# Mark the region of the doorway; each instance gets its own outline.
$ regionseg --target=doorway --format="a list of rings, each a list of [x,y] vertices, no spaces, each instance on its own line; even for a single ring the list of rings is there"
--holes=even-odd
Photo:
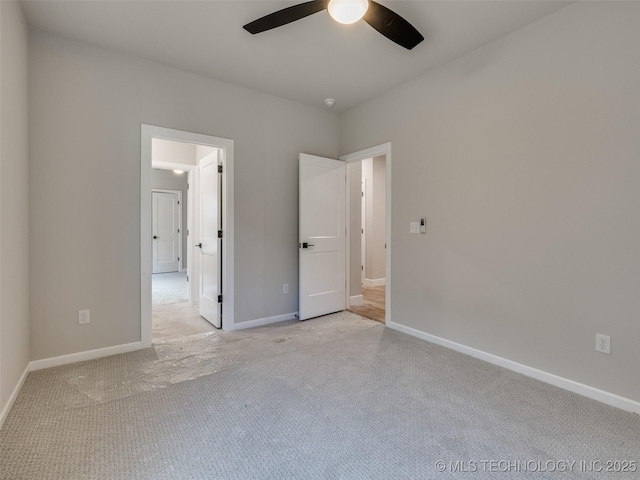
[[[183,220],[188,217],[190,206],[183,199],[186,195],[188,185],[186,176],[182,170],[174,171],[154,169],[151,176],[152,188],[152,300],[153,309],[163,305],[169,305],[189,302],[188,282],[186,265],[187,261],[186,228]],[[159,188],[167,186],[180,189],[176,190]]]
[[[164,339],[211,330],[212,326],[207,321],[219,328],[233,329],[233,141],[210,136],[142,124],[141,131],[141,341],[146,347]],[[175,226],[179,224],[178,248],[170,240],[164,245],[158,233],[157,217],[152,214],[163,203],[169,205],[173,201],[180,202],[183,221],[165,218],[165,223]],[[176,281],[179,286],[187,282],[186,301],[168,302],[164,305],[156,305],[154,277],[168,279],[167,275],[185,277]],[[171,188],[152,188],[153,178],[159,174],[180,176],[186,184],[186,191],[177,199],[160,195]],[[167,264],[164,274],[157,271],[158,258],[171,258],[171,250],[177,250],[177,270]],[[209,301],[214,290],[215,308],[201,313],[203,292],[207,293]],[[207,223],[205,228],[201,228],[201,214],[216,211],[216,223],[213,227]],[[203,158],[208,168],[212,163],[215,168],[215,182],[209,182],[211,168],[204,173],[201,169]],[[212,262],[210,254],[204,262],[204,250],[217,252]],[[215,245],[204,234],[209,235],[211,229],[215,229]],[[160,320],[167,326],[160,334],[157,325]]]
[[[347,165],[347,283],[347,292],[346,299],[348,310],[381,323],[387,323],[390,318],[391,307],[390,303],[391,209],[391,144],[388,143],[340,157]]]
[[[213,329],[197,315],[197,308],[189,299],[187,259],[188,252],[186,222],[191,213],[192,205],[187,201],[188,187],[188,172],[182,167],[171,170],[154,167],[151,172],[152,202],[152,339],[153,344],[165,343],[173,339],[206,332]],[[154,158],[166,156],[166,149],[172,148],[175,161],[184,159],[185,153],[189,153],[193,147],[174,143],[152,141],[152,168]]]

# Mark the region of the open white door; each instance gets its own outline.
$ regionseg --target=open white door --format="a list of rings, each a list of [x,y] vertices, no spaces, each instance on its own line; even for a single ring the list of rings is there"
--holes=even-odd
[[[199,226],[200,241],[199,270],[200,274],[199,291],[199,314],[217,328],[221,328],[221,305],[218,298],[221,293],[221,271],[220,266],[221,242],[217,235],[221,225],[220,185],[220,175],[218,171],[218,150],[198,161],[199,175],[200,219]]]
[[[179,269],[179,245],[180,241],[179,222],[179,195],[172,193],[152,192],[152,221],[153,243],[153,254],[152,274],[160,273],[177,272]]]
[[[345,162],[304,154],[300,154],[299,183],[299,319],[303,320],[346,309],[345,308]]]

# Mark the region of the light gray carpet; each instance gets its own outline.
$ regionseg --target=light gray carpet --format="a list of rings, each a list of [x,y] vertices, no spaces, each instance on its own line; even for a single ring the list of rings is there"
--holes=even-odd
[[[638,473],[584,473],[580,468],[597,461],[640,461],[640,421],[639,417],[391,330],[347,312],[303,322],[292,322],[241,332],[213,332],[171,342],[143,351],[31,373],[0,434],[0,479],[299,479],[580,478],[638,478]],[[573,472],[527,472],[522,469],[546,469],[563,461],[577,461]],[[491,472],[492,462],[512,462],[514,467],[506,473]],[[475,461],[476,473],[452,473],[451,467],[472,465]]]
[[[153,305],[164,305],[184,302],[188,301],[187,285],[186,276],[186,272],[174,272],[170,273],[156,274],[152,275],[152,301]]]

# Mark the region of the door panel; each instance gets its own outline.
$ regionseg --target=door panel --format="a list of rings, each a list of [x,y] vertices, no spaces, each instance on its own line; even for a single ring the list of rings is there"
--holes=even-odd
[[[221,328],[221,310],[218,296],[221,292],[221,278],[220,260],[221,242],[217,235],[221,225],[220,205],[220,180],[218,170],[218,151],[205,157],[199,162],[200,222],[200,281],[199,304],[200,315],[217,328]]]
[[[179,269],[179,212],[178,195],[173,193],[156,192],[152,192],[152,220],[153,242],[153,274],[160,273],[177,272]]]
[[[303,320],[345,309],[345,163],[339,161],[300,153],[299,191],[300,195],[299,269],[300,293],[299,318]]]

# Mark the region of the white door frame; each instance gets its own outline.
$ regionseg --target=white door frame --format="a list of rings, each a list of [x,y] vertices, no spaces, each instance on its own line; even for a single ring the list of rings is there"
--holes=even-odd
[[[233,181],[234,147],[233,140],[144,124],[141,124],[141,177],[140,218],[141,286],[141,308],[140,315],[142,348],[150,347],[152,343],[152,300],[151,277],[152,266],[151,189],[152,143],[153,138],[214,147],[221,149],[223,169],[223,209],[222,270],[223,300],[222,309],[224,330],[232,330],[234,326],[234,219],[233,209],[234,203]],[[187,170],[188,165],[181,165],[180,168]]]
[[[199,274],[197,264],[197,254],[194,240],[198,234],[197,223],[197,217],[199,214],[197,192],[197,185],[199,185],[199,178],[197,166],[193,165],[189,170],[187,180],[188,184],[187,195],[188,218],[186,223],[187,235],[187,247],[188,251],[187,266],[189,301],[192,304],[198,304],[199,300],[198,298],[199,286],[198,281]]]
[[[184,261],[182,249],[182,235],[183,231],[182,206],[182,190],[172,190],[166,189],[152,188],[152,192],[176,194],[178,197],[179,206],[178,211],[178,223],[179,227],[178,248],[179,256],[180,260],[178,262],[178,272],[182,272],[184,265]]]
[[[391,142],[372,147],[346,155],[340,156],[340,159],[348,164],[383,155],[386,157],[386,219],[385,223],[386,227],[386,257],[385,261],[386,265],[385,315],[385,323],[388,324],[391,320],[391,281],[392,277],[391,262],[391,253],[392,249],[391,236],[391,221],[392,217],[391,202],[392,197],[391,192],[391,173],[392,169]],[[350,219],[350,205],[349,196],[347,192],[346,199],[346,224],[347,228],[346,241],[346,304],[349,305],[350,294],[350,240],[351,236]],[[349,169],[347,169],[347,185],[350,185],[349,178]]]
[[[362,177],[362,173],[361,176],[361,239],[360,243],[361,247],[361,273],[360,277],[361,281],[362,286],[366,277],[366,227],[366,201],[367,197],[366,190],[366,179]]]

